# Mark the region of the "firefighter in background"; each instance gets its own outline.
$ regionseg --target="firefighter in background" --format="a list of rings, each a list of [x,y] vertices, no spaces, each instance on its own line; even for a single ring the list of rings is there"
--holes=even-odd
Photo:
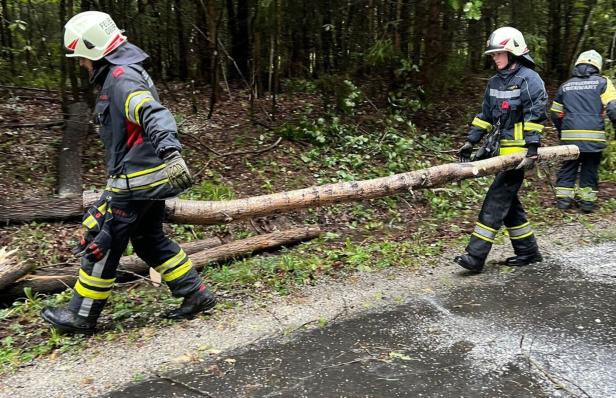
[[[492,156],[497,149],[500,155],[526,151],[526,156],[516,168],[497,174],[485,197],[484,202],[465,254],[455,258],[455,262],[466,269],[476,272],[481,272],[498,231],[503,223],[506,227],[516,256],[506,259],[507,266],[521,266],[542,260],[534,234],[518,196],[518,191],[523,183],[525,170],[532,167],[536,159],[544,122],[547,118],[546,111],[547,96],[542,79],[534,70],[534,64],[521,32],[511,27],[503,27],[494,31],[488,40],[486,54],[492,56],[498,72],[489,80],[485,93],[481,112],[473,119],[467,142],[459,149],[459,155],[462,162],[471,160],[473,148],[487,134],[486,140],[494,138],[498,146],[486,149],[485,145],[478,152]]]
[[[165,208],[165,199],[175,197],[192,185],[189,171],[180,154],[181,146],[177,137],[177,126],[171,113],[160,104],[157,91],[151,79],[142,66],[148,55],[128,41],[107,13],[88,11],[75,15],[65,24],[64,43],[70,57],[77,57],[81,66],[89,72],[90,82],[100,88],[95,108],[95,118],[100,127],[99,133],[105,146],[108,178],[106,188],[100,200],[85,214],[83,222],[86,232],[75,252],[81,256],[81,266],[71,301],[67,307],[45,308],[41,314],[43,319],[62,331],[81,333],[94,333],[97,321],[111,292],[120,258],[130,240],[137,255],[159,272],[174,296],[184,298],[180,307],[167,313],[167,317],[173,319],[187,318],[212,308],[216,302],[214,295],[206,288],[187,255],[177,244],[165,236],[162,225]]]
[[[558,174],[556,184],[557,208],[568,209],[573,203],[576,196],[579,200],[580,209],[588,214],[594,210],[598,192],[598,171],[603,151],[607,146],[607,142],[604,122],[605,110],[613,125],[616,126],[616,90],[609,78],[600,75],[602,67],[602,56],[593,49],[580,54],[576,62],[571,78],[561,85],[550,109],[551,118],[559,133],[561,144],[573,144],[579,147],[580,155],[577,159],[565,161]],[[576,193],[575,186],[579,174],[579,189]]]

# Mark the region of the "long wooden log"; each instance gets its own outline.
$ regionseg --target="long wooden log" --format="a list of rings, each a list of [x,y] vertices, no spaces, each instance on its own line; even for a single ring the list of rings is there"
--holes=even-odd
[[[227,223],[238,220],[258,216],[282,213],[294,210],[388,196],[412,190],[429,188],[450,182],[489,175],[513,168],[523,159],[525,153],[516,153],[470,163],[450,163],[405,173],[373,179],[354,182],[343,182],[278,193],[228,201],[198,201],[174,199],[166,201],[168,222],[206,225]],[[539,161],[559,161],[573,159],[579,157],[579,148],[573,145],[539,148]],[[26,221],[29,209],[26,202],[6,204],[0,203],[0,222]],[[90,205],[98,198],[99,194],[83,193],[83,207]],[[81,207],[80,202],[70,205],[64,203],[66,209]],[[81,214],[82,210],[65,215],[75,217]]]
[[[317,237],[322,233],[319,227],[302,227],[273,233],[260,235],[240,240],[192,253],[191,258],[194,266],[199,270],[212,263],[243,257],[254,253],[289,245]],[[70,274],[65,274],[66,270],[61,271],[56,275],[28,275],[0,292],[0,302],[9,302],[24,295],[24,288],[31,288],[33,292],[49,294],[59,292],[73,286],[77,279],[77,269],[72,269]],[[150,268],[135,268],[138,274],[146,275]]]

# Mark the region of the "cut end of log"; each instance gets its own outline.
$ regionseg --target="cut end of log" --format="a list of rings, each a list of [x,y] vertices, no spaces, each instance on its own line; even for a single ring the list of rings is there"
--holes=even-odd
[[[1,249],[0,247],[0,268],[1,268],[6,265],[15,261],[15,259],[12,255],[16,252],[17,252],[17,249],[12,250],[8,250],[6,247],[2,247]]]

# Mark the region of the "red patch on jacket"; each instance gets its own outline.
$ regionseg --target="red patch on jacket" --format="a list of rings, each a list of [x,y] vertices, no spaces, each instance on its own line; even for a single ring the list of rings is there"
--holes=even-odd
[[[126,122],[127,136],[127,145],[130,149],[134,146],[139,145],[143,143],[142,128],[137,124],[131,122],[127,120]]]
[[[112,75],[116,78],[117,78],[123,74],[124,74],[124,69],[121,67],[116,67],[112,73]]]
[[[510,107],[510,105],[508,101],[506,100],[504,101],[503,101],[501,105],[501,109],[506,110],[508,110]]]

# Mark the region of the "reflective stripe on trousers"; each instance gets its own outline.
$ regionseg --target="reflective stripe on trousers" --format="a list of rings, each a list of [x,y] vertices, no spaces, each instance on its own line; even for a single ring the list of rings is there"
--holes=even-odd
[[[531,227],[529,222],[524,223],[518,226],[511,227],[507,227],[507,231],[509,236],[511,240],[523,239],[532,235],[533,235],[533,231]]]

